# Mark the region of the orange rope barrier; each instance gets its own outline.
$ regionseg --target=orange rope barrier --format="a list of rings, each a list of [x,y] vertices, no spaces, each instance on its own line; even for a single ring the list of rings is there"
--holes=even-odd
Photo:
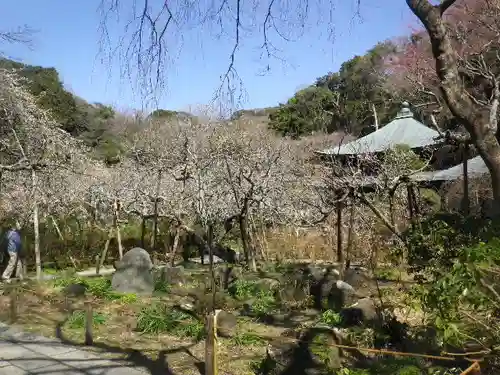
[[[475,370],[480,371],[480,366],[478,362],[474,362],[471,366],[461,373],[460,375],[466,375],[473,374]]]
[[[320,345],[334,347],[348,350],[356,350],[370,353],[388,355],[386,354],[397,356],[403,356],[428,359],[441,360],[452,361],[458,359],[455,357],[464,357],[465,360],[476,363],[482,361],[482,359],[478,359],[466,358],[472,355],[486,355],[490,353],[490,350],[462,353],[453,353],[443,352],[441,356],[437,355],[431,355],[418,353],[400,352],[383,349],[364,348],[339,344],[329,343],[323,343]],[[300,340],[287,338],[279,341],[294,343],[298,343]],[[271,338],[265,336],[260,337],[267,340]]]

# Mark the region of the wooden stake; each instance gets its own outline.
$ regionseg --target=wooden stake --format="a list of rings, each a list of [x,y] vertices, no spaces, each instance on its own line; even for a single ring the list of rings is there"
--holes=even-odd
[[[92,306],[88,301],[85,305],[85,310],[86,314],[85,319],[85,339],[84,344],[88,346],[94,345],[93,344],[93,334],[92,330],[93,326],[93,311]]]
[[[219,310],[215,311],[210,313],[207,317],[207,336],[205,344],[205,375],[218,375],[217,358],[217,317]]]
[[[12,287],[10,294],[10,324],[14,323],[17,319],[17,306],[18,298],[17,287]]]
[[[108,233],[108,237],[106,241],[104,249],[100,257],[100,268],[102,268],[104,264],[107,254],[112,236],[112,229],[110,229]]]

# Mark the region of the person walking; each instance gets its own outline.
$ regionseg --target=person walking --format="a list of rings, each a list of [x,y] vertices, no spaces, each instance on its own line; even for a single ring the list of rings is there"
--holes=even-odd
[[[6,247],[7,253],[9,257],[8,263],[2,275],[2,281],[6,282],[10,282],[12,274],[15,270],[16,277],[18,277],[21,281],[23,278],[23,262],[21,256],[21,237],[19,232],[21,228],[20,222],[16,220],[14,224],[9,231],[5,234]]]

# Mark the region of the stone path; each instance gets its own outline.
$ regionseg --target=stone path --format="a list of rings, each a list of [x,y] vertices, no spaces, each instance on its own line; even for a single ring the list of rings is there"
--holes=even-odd
[[[57,340],[27,333],[0,323],[0,375],[48,375],[52,374],[59,375],[144,375],[152,373],[143,368],[136,367],[132,364],[123,360],[111,359],[100,357],[96,354],[82,350],[70,345],[64,344]]]

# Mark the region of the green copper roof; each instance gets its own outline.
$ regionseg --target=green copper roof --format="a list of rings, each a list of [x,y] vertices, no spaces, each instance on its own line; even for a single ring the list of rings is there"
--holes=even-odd
[[[402,108],[394,120],[374,132],[356,140],[351,142],[318,152],[319,154],[330,155],[352,155],[382,152],[390,149],[398,145],[406,145],[412,148],[421,148],[439,143],[435,139],[440,136],[436,130],[431,129],[415,119],[408,103],[404,102]]]

